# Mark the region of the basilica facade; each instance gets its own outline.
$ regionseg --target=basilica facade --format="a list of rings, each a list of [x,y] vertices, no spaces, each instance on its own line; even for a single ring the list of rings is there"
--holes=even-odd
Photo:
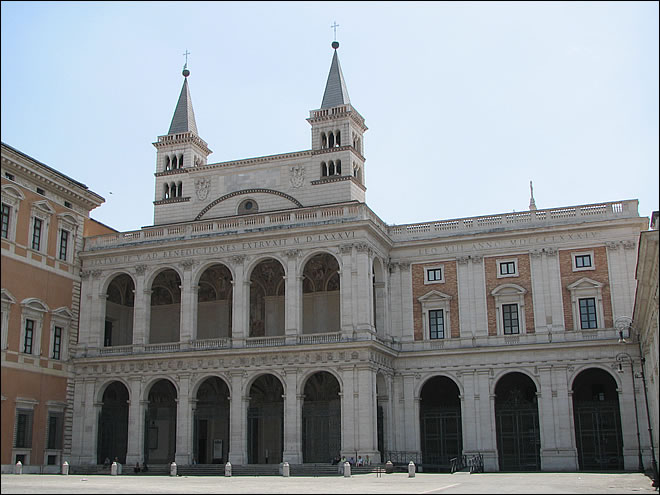
[[[638,433],[647,429],[639,385],[633,381],[640,353],[629,332],[634,300],[637,242],[649,219],[640,217],[636,199],[537,210],[532,196],[530,210],[405,225],[386,225],[366,203],[365,121],[350,101],[335,44],[321,108],[310,111],[311,150],[208,164],[210,149],[197,130],[185,67],[183,85],[168,134],[157,137],[153,227],[87,238],[82,252],[80,330],[73,352],[73,415],[71,464],[98,464],[115,457],[125,464],[219,464],[328,463],[339,456],[417,464],[426,471],[444,471],[458,455],[482,454],[485,470],[635,470],[640,459],[650,464],[650,443]]]

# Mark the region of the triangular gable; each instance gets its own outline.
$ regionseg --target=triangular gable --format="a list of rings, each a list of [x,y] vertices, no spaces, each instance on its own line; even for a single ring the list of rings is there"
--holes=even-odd
[[[602,288],[604,284],[586,277],[584,277],[567,286],[568,290],[579,289],[583,289]]]
[[[448,295],[436,290],[432,290],[417,299],[421,303],[425,303],[439,301],[444,301],[451,300],[452,296]]]

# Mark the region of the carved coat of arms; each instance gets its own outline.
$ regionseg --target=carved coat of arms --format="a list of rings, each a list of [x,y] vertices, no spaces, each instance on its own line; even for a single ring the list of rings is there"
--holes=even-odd
[[[290,183],[293,188],[299,188],[303,186],[304,180],[304,173],[305,169],[301,164],[295,167],[291,167],[291,172]]]
[[[203,178],[195,180],[195,189],[197,197],[201,201],[205,200],[208,196],[210,188],[210,179],[206,178]]]

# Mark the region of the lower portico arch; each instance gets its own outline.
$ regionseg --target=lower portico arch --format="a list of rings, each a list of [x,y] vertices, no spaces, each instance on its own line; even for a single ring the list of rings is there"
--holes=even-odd
[[[178,392],[176,387],[169,379],[161,378],[153,382],[148,388],[147,398],[148,404],[145,413],[145,426],[144,457],[146,463],[153,464],[168,464],[175,460],[176,445],[177,411]]]
[[[305,378],[303,388],[302,423],[302,454],[304,463],[330,463],[336,457],[340,455],[341,447],[341,389],[338,379],[328,371],[317,371]]]
[[[200,382],[194,395],[193,430],[193,457],[195,463],[204,464],[223,464],[227,462],[230,445],[230,418],[229,387],[224,380],[216,376],[208,376]]]
[[[284,388],[280,379],[273,374],[268,373],[258,376],[249,387],[249,399],[247,413],[247,464],[269,464],[282,462],[283,448],[284,418]]]

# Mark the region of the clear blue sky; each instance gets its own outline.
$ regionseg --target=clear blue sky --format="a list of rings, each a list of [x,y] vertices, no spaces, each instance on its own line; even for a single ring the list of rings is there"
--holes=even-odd
[[[367,203],[387,224],[399,224],[528,210],[531,179],[538,209],[638,198],[642,217],[658,209],[659,121],[658,2],[15,2],[1,2],[1,129],[2,141],[80,181],[107,200],[91,216],[122,232],[153,224],[155,149],[151,144],[168,131],[183,79],[184,51],[189,50],[190,88],[199,133],[213,151],[209,163],[310,149],[309,111],[319,108],[332,56],[333,24],[336,20],[340,59],[352,105],[364,116],[369,129],[365,135]]]

